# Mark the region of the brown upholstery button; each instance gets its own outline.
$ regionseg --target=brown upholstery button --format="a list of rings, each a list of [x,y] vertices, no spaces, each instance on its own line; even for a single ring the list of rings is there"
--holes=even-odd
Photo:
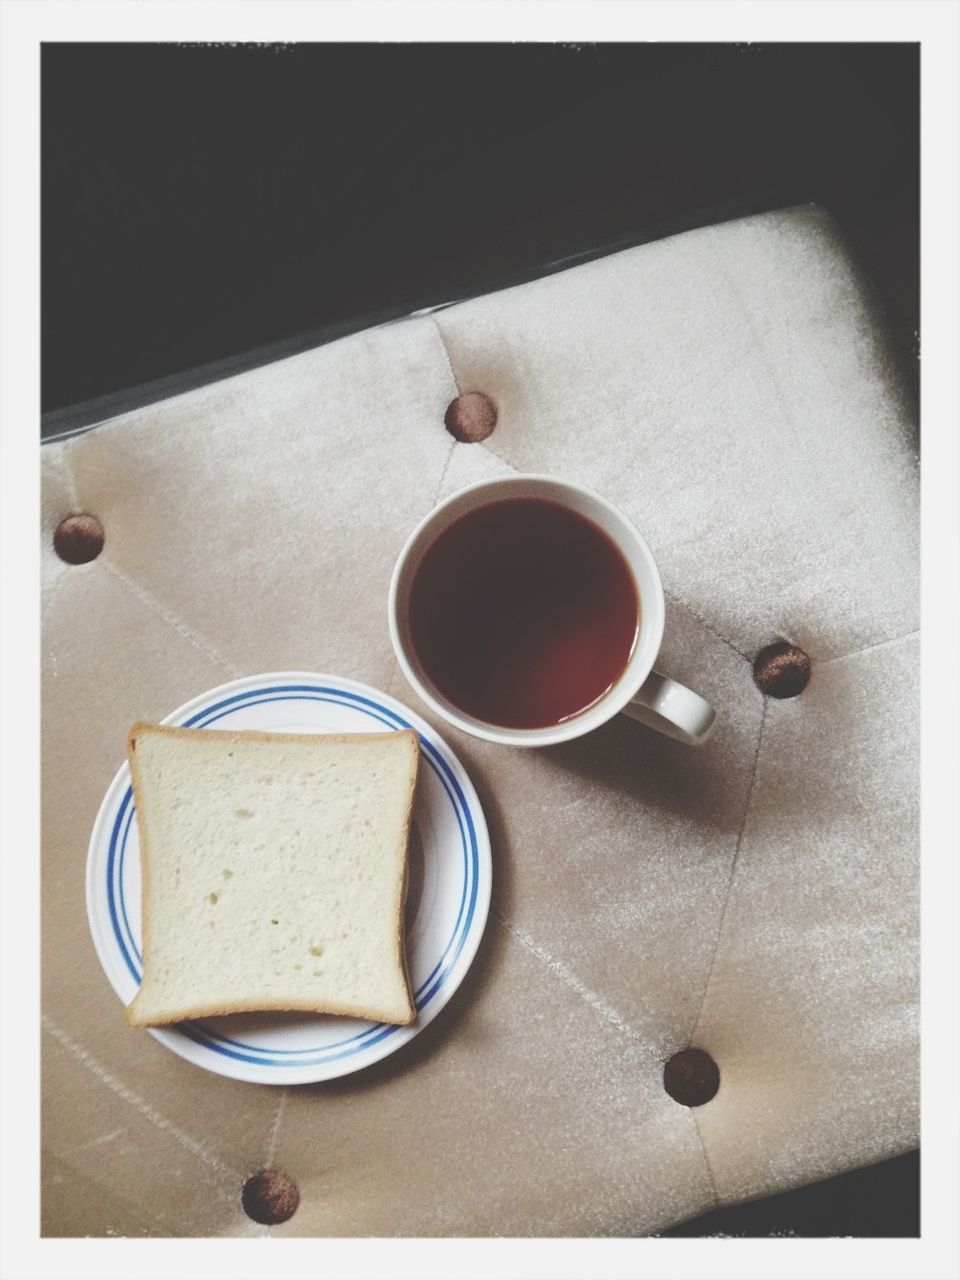
[[[274,1170],[262,1170],[248,1179],[242,1188],[242,1205],[246,1214],[256,1222],[267,1225],[275,1225],[289,1219],[297,1209],[300,1197],[296,1182],[289,1176]]]
[[[811,663],[807,654],[800,648],[787,642],[783,641],[771,644],[762,649],[754,661],[753,672],[755,682],[764,694],[780,699],[790,698],[798,695],[806,686],[811,676]]]
[[[719,1089],[720,1079],[719,1069],[711,1056],[701,1049],[689,1048],[674,1055],[665,1063],[663,1077],[665,1091],[677,1102],[689,1107],[700,1106],[712,1099]]]
[[[487,438],[493,431],[497,421],[497,410],[492,400],[484,393],[470,392],[459,396],[451,402],[446,411],[444,421],[447,430],[460,442],[471,443],[479,442]]]
[[[59,557],[67,563],[75,565],[87,563],[97,558],[104,545],[104,531],[100,522],[96,517],[86,514],[68,516],[57,527],[54,534],[54,548]]]

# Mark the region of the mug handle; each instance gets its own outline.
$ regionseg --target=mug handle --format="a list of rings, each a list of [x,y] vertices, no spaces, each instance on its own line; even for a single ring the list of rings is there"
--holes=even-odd
[[[624,713],[671,738],[693,746],[703,745],[711,736],[716,720],[716,711],[706,699],[683,685],[653,670],[636,696],[622,709]]]

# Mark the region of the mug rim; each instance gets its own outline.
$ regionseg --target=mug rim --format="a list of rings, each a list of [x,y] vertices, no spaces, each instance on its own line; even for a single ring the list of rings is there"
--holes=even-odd
[[[665,623],[665,604],[660,573],[650,547],[630,517],[606,497],[586,485],[543,473],[521,473],[481,480],[459,489],[425,513],[408,535],[395,562],[388,593],[388,626],[395,658],[408,681],[426,704],[447,722],[473,736],[499,744],[530,747],[551,745],[568,741],[595,730],[621,711],[636,695],[653,668],[662,640]],[[580,712],[555,724],[530,728],[501,726],[472,716],[451,704],[421,678],[408,657],[398,621],[400,582],[411,553],[424,532],[452,506],[479,490],[518,487],[531,483],[543,484],[582,495],[588,502],[600,506],[611,518],[629,531],[649,579],[641,593],[633,551],[623,545],[623,540],[580,509],[570,506],[577,514],[592,521],[613,541],[632,574],[640,603],[638,635],[626,667],[610,690]],[[642,646],[647,651],[643,661],[634,661]],[[550,499],[566,505],[561,495]]]

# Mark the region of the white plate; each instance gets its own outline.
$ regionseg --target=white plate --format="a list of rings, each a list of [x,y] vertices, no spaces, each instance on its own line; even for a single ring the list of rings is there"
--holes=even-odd
[[[234,1015],[151,1030],[156,1039],[189,1061],[223,1075],[259,1083],[288,1084],[326,1080],[359,1070],[395,1051],[431,1021],[451,998],[473,960],[486,922],[491,888],[491,857],[486,825],[473,785],[451,750],[426,722],[392,698],[358,682],[316,673],[284,672],[244,678],[223,685],[185,704],[162,722],[175,725],[281,732],[367,732],[413,727],[420,736],[422,758],[414,808],[407,907],[407,954],[418,1017],[414,1024],[404,1027],[329,1016],[293,1014]],[[89,844],[86,884],[87,911],[94,944],[107,977],[125,1006],[133,998],[141,979],[140,873],[139,842],[128,765],[124,765],[113,780],[99,811]]]

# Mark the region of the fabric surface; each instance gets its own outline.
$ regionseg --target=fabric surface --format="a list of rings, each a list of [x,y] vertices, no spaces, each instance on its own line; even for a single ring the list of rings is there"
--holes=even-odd
[[[826,215],[806,206],[691,232],[441,311],[391,324],[144,409],[43,450],[43,1230],[45,1234],[642,1235],[735,1200],[772,1193],[910,1149],[917,1144],[917,427],[869,291]],[[449,1007],[404,1049],[366,1071],[330,1083],[275,1089],[204,1073],[127,1026],[90,943],[82,890],[88,835],[133,720],[161,718],[187,699],[234,676],[284,669],[338,673],[391,693],[436,725],[466,766],[483,802],[494,850],[492,914],[475,963]],[[669,611],[659,667],[707,695],[718,708],[718,732],[704,749],[687,749],[622,716],[573,744],[529,752],[485,744],[440,724],[421,704],[394,664],[385,622],[389,574],[409,530],[438,500],[473,480],[517,471],[545,472],[596,487],[638,522],[661,566]],[[751,678],[754,654],[778,638],[800,645],[814,661],[809,687],[790,701],[763,697]],[[243,1216],[239,1186],[264,1165],[293,1175],[302,1198],[292,1219],[268,1230]],[[691,1043],[709,1051],[721,1069],[717,1097],[692,1110],[662,1089],[663,1061]],[[484,391],[498,407],[497,429],[482,444],[455,443],[442,423],[450,400],[465,391]],[[68,566],[52,550],[56,524],[76,511],[98,516],[107,541],[96,561]]]

